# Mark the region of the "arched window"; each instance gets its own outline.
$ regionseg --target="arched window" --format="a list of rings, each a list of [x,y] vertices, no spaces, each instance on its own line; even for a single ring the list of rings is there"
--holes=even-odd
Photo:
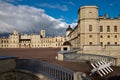
[[[100,32],[103,32],[103,26],[100,26]]]
[[[116,38],[117,38],[117,35],[113,36]]]
[[[110,32],[110,26],[107,26],[107,32]]]
[[[92,42],[89,42],[89,45],[92,45]]]
[[[100,42],[100,45],[103,46],[103,42]]]
[[[107,45],[110,45],[110,42],[107,42]]]
[[[115,45],[117,45],[117,42],[115,42]]]

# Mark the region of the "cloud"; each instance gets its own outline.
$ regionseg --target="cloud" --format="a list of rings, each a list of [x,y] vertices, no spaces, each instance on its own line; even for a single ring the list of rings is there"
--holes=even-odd
[[[9,3],[18,4],[18,1],[20,0],[0,0],[1,1],[2,1]]]
[[[56,19],[50,16],[45,13],[45,10],[36,8],[34,7],[22,5],[15,6],[15,5],[1,1],[0,2],[0,33],[10,33],[15,29],[16,29],[20,32],[39,32],[40,29],[45,29],[48,35],[65,35],[65,29],[67,28],[68,24],[65,22],[64,22],[62,18]]]
[[[71,0],[67,1],[68,2],[64,1],[62,2],[65,4],[75,6],[74,2]]]
[[[75,5],[71,0],[67,3],[74,6]]]
[[[41,7],[44,7],[56,9],[59,9],[63,11],[68,11],[68,9],[67,5],[54,4],[43,3],[38,5]]]

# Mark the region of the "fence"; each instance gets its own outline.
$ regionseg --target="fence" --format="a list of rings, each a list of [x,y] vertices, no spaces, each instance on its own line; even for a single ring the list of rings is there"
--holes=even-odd
[[[52,64],[47,62],[35,60],[29,59],[17,59],[16,62],[16,68],[22,70],[26,70],[31,71],[37,73],[43,74],[52,79],[53,80],[74,80],[74,72],[71,70],[65,68],[58,65]]]
[[[90,62],[102,61],[103,60],[107,62],[112,62],[114,66],[115,64],[116,66],[116,58],[108,56],[99,55],[91,54],[81,54],[71,53],[62,54],[64,55],[64,60],[77,61],[77,62],[84,61],[92,61]]]

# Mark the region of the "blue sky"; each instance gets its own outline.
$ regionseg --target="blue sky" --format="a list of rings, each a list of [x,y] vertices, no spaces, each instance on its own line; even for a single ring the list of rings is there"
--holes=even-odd
[[[120,15],[120,6],[119,4],[120,0],[16,0],[15,2],[15,0],[11,3],[18,5],[26,5],[33,6],[37,8],[41,8],[44,9],[47,14],[55,18],[60,18],[60,17],[64,19],[66,22],[71,23],[76,21],[77,19],[77,12],[80,6],[89,5],[97,5],[99,8],[99,14],[101,15],[105,15],[103,14],[108,13],[110,17],[117,17],[118,15],[119,13]]]
[[[7,27],[7,30],[5,29],[1,31],[0,32],[5,32],[10,31],[9,28],[9,26],[15,26],[11,28],[15,28],[22,32],[38,32],[38,29],[49,29],[48,32],[52,34],[57,34],[64,35],[59,33],[63,30],[64,32],[65,30],[69,24],[74,27],[75,26],[78,19],[78,15],[77,13],[80,6],[87,5],[97,5],[99,8],[99,15],[105,15],[103,14],[108,13],[109,17],[117,17],[120,13],[120,6],[119,4],[120,0],[86,0],[0,0],[3,8],[1,8],[0,9],[1,12],[4,13],[9,13],[13,16],[10,16],[9,14],[9,17],[14,17],[13,21],[9,21],[8,16],[7,18],[8,14],[6,14],[6,16],[2,14],[0,14],[0,17],[3,17],[1,18],[6,20],[2,21],[4,20],[0,20],[3,25],[10,25],[5,27]],[[29,18],[33,15],[37,15],[38,17],[38,19],[42,21],[43,22],[42,23],[36,20],[36,18],[34,16],[33,21],[32,20],[30,21],[35,23],[33,23],[29,24]],[[25,16],[24,12],[25,13],[28,13],[25,15],[30,15],[28,16],[23,18],[17,16],[21,15]],[[36,31],[33,27],[29,27],[29,25],[36,26],[37,28],[37,30]],[[19,28],[23,26],[24,27],[26,26],[27,28],[24,30],[22,30],[23,28]],[[22,22],[22,19],[25,20],[25,18],[27,22],[25,24],[25,21]],[[55,33],[51,32],[52,29],[56,31]],[[13,13],[19,14],[16,16],[17,15],[13,15]],[[4,9],[4,8],[8,9],[6,12]],[[42,20],[41,19],[40,16],[44,17],[43,18]],[[14,21],[17,24],[13,24]],[[3,7],[3,3],[4,5],[4,7]],[[40,15],[41,13],[43,15]],[[39,22],[40,24],[37,23]],[[10,8],[11,6],[11,10]],[[30,11],[31,9],[31,13]],[[33,13],[32,11],[33,9]],[[21,14],[20,12],[21,10]],[[19,20],[20,18],[21,20]],[[39,24],[39,28],[38,26]],[[17,19],[17,22],[16,21]],[[31,29],[28,29],[29,28]],[[12,32],[12,29],[11,30]]]

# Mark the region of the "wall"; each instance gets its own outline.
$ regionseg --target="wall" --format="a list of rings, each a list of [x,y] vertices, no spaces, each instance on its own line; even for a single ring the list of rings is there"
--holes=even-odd
[[[120,53],[119,55],[120,51],[120,46],[116,46],[112,45],[107,46],[107,44],[103,49],[102,47],[98,45],[93,45],[95,46],[91,45],[93,46],[87,45],[85,46],[84,46],[83,50],[79,51],[79,53],[83,53],[92,54],[104,55],[113,57],[117,58],[117,65],[119,65],[120,67]]]

